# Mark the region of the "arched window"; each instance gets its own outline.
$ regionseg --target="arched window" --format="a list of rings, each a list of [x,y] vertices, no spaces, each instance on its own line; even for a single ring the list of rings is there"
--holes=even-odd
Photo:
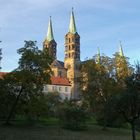
[[[72,45],[72,49],[74,49],[74,45]]]
[[[66,52],[68,49],[68,47],[66,45],[65,48]]]
[[[69,57],[68,56],[68,54],[65,54],[65,58]]]
[[[65,42],[68,43],[68,38],[67,39],[66,37]]]

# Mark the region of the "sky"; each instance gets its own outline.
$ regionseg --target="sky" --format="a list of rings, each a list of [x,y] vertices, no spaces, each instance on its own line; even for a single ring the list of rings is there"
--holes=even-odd
[[[138,0],[50,0],[0,0],[0,40],[2,41],[0,44],[0,48],[2,48],[2,57],[3,57],[1,65],[2,67],[2,71],[8,72],[14,70],[18,65],[18,60],[20,57],[17,53],[18,49],[24,46],[24,40],[33,40],[37,41],[37,46],[42,50],[42,44],[45,38],[46,38],[48,25],[49,17],[52,16],[53,31],[55,40],[57,43],[57,59],[64,61],[64,39],[65,35],[68,31],[71,10],[74,6],[74,11],[77,30],[81,38],[81,61],[88,57],[89,59],[97,53],[97,49],[99,46],[101,54],[103,53],[113,58],[113,54],[119,50],[119,41],[122,41],[123,49],[125,56],[129,57],[132,64],[136,61],[140,59],[140,1]]]

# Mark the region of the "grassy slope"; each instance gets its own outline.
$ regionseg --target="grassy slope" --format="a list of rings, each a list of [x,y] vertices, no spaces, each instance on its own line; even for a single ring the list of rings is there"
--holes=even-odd
[[[131,133],[129,130],[121,129],[109,128],[107,131],[103,131],[101,127],[95,125],[91,127],[89,127],[89,129],[85,131],[72,131],[59,128],[61,127],[53,126],[37,125],[35,126],[20,125],[16,126],[0,126],[0,140],[131,140]],[[140,140],[140,133],[137,133],[138,140]]]

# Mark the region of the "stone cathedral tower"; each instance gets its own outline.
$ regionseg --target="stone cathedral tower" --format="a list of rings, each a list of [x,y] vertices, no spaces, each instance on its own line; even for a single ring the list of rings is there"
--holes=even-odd
[[[80,60],[80,37],[78,33],[77,33],[75,21],[73,9],[72,10],[70,20],[69,30],[67,34],[65,36],[65,53],[64,66],[67,70],[67,77],[69,80],[71,84],[72,88],[72,98],[79,98],[79,89],[78,78],[80,74],[79,68]]]
[[[54,57],[52,58],[55,59],[56,59],[56,53],[57,49],[56,51],[57,44],[54,39],[52,27],[52,23],[51,18],[50,16],[49,25],[48,23],[48,28],[47,37],[43,43],[43,46],[44,48],[48,48],[50,56]]]

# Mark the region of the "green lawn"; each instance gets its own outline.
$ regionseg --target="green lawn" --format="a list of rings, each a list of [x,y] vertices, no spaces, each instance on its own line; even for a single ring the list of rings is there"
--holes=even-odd
[[[62,129],[58,126],[50,125],[44,125],[38,124],[31,126],[23,125],[19,124],[21,125],[5,126],[0,125],[0,140],[131,140],[131,134],[130,130],[124,129],[109,128],[105,131],[102,130],[102,127],[94,125],[89,127],[88,126],[88,130],[82,131],[73,131]],[[136,140],[140,140],[140,133],[137,132],[137,135],[138,139]]]

